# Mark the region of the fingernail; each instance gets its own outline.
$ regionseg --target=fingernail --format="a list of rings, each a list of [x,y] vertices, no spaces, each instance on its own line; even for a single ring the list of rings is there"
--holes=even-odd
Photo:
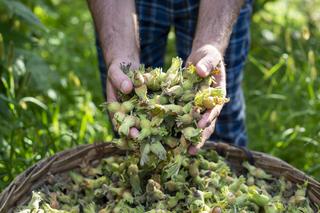
[[[198,149],[194,146],[190,146],[189,149],[189,154],[192,155],[196,155],[198,151]]]
[[[126,93],[129,92],[130,82],[126,81],[123,81],[121,84],[121,88],[120,89],[122,93]]]
[[[208,72],[207,68],[204,64],[200,64],[199,67],[204,73],[207,73]]]
[[[139,135],[139,131],[135,128],[131,128],[130,131],[130,135],[132,139],[134,139],[138,137]]]
[[[199,128],[203,129],[205,125],[203,124],[204,122],[203,121],[199,121],[198,124],[198,128]]]
[[[200,120],[198,123],[198,127],[203,129],[203,128],[207,127],[207,123],[209,123],[209,121],[207,120]]]

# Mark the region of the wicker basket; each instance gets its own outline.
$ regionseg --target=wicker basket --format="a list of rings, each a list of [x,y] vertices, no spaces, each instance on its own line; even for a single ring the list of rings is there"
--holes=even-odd
[[[99,159],[112,155],[119,154],[125,154],[125,151],[120,150],[110,143],[97,143],[99,144],[84,145],[58,153],[55,155],[39,162],[15,178],[15,179],[0,195],[0,213],[5,212],[12,212],[16,206],[25,203],[30,198],[31,192],[45,182],[49,176],[71,170],[78,167],[83,163],[95,163],[99,162]],[[276,177],[283,176],[287,179],[295,183],[304,183],[305,180],[309,182],[307,194],[313,205],[320,205],[320,184],[312,178],[307,176],[302,172],[279,159],[259,152],[250,152],[242,148],[236,147],[223,143],[207,143],[205,146],[206,149],[214,149],[221,155],[225,157],[232,167],[240,171],[242,169],[241,164],[243,160],[248,160]]]

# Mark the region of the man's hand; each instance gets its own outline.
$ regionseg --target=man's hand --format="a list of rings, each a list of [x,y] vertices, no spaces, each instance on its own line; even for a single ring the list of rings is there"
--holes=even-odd
[[[108,103],[118,101],[117,96],[118,92],[120,92],[124,94],[128,94],[132,92],[133,88],[133,85],[131,81],[125,73],[121,70],[120,65],[121,63],[130,64],[131,64],[130,68],[134,69],[138,68],[139,64],[139,62],[138,61],[130,60],[126,60],[122,58],[123,59],[116,60],[112,62],[108,69],[107,80],[107,86],[106,90],[107,94],[107,101]],[[138,137],[139,131],[135,128],[131,128],[130,130],[129,137],[134,138]],[[113,117],[113,114],[109,116]]]
[[[191,63],[195,65],[197,72],[199,76],[204,77],[208,76],[216,67],[219,67],[220,73],[214,76],[217,83],[212,86],[221,88],[226,92],[226,77],[225,68],[223,63],[223,59],[222,55],[217,48],[212,45],[206,45],[192,52],[187,61],[187,63]],[[206,140],[210,137],[214,130],[216,121],[219,114],[222,109],[223,105],[218,105],[211,109],[206,111],[203,115],[201,119],[198,123],[198,127],[203,129],[202,136],[202,141],[196,146],[190,146],[188,151],[190,155],[195,155],[200,148],[202,147]]]
[[[135,2],[131,0],[87,0],[95,24],[95,28],[98,34],[100,44],[103,51],[105,61],[108,67],[107,84],[107,102],[117,101],[117,95],[118,91],[127,94],[131,92],[133,88],[133,85],[129,78],[123,73],[120,67],[121,63],[131,64],[131,68],[137,68],[139,65],[139,46],[137,18],[135,6]],[[130,132],[131,137],[136,137],[138,133],[138,129],[132,128]]]
[[[202,77],[207,76],[219,63],[220,67],[220,74],[215,76],[216,78],[216,85],[226,90],[226,73],[223,61],[223,55],[228,45],[233,26],[237,18],[244,0],[200,0],[199,14],[195,36],[193,40],[192,50],[190,55],[188,61],[196,65],[197,73]],[[214,108],[204,113],[202,118],[198,123],[198,128],[203,128],[202,139],[201,143],[196,146],[189,147],[189,153],[193,155],[200,149],[213,132],[217,118],[223,106],[219,105]]]
[[[117,96],[118,91],[124,94],[130,94],[133,88],[133,85],[131,81],[125,73],[121,70],[120,65],[122,63],[127,63],[120,59],[116,60],[109,66],[107,74],[107,102],[113,102],[118,101]]]

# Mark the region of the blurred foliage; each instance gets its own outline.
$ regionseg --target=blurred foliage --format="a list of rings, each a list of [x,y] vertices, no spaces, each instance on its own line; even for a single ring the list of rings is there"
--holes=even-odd
[[[266,2],[260,10],[255,13],[252,19],[252,43],[249,58],[245,72],[244,84],[247,104],[247,123],[250,140],[250,148],[266,152],[279,157],[320,180],[320,177],[320,94],[320,80],[319,76],[320,60],[318,56],[320,52],[320,18],[319,14],[320,2],[315,0],[280,0]]]
[[[49,0],[38,1],[28,0],[24,1],[0,0],[0,30],[1,34],[0,55],[0,184],[1,189],[7,184],[18,174],[37,161],[56,152],[84,143],[91,143],[97,140],[107,140],[111,136],[110,128],[105,113],[101,111],[99,105],[103,102],[98,74],[94,43],[93,26],[85,1],[69,1]]]
[[[100,105],[103,101],[97,65],[92,21],[85,1],[57,0],[0,0],[0,188],[4,187],[18,174],[37,161],[56,152],[84,143],[91,143],[98,140],[107,140],[111,138],[111,129],[106,114],[101,111]],[[244,86],[247,104],[247,124],[250,141],[250,148],[272,154],[285,160],[320,180],[320,114],[320,79],[318,75],[320,64],[319,54],[320,48],[320,18],[319,13],[320,3],[315,0],[257,0],[252,21],[252,46],[245,72]],[[174,35],[173,31],[169,33],[166,61],[175,55]]]

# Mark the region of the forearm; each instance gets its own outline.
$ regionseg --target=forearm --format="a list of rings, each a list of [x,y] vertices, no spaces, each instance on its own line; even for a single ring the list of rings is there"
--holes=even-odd
[[[232,28],[239,14],[242,5],[245,0],[201,0],[200,4],[199,13],[195,37],[193,43],[193,49],[197,49],[209,44],[214,46],[223,54],[227,47],[229,42],[230,36],[232,32]]]
[[[87,0],[94,22],[95,26],[104,55],[107,64],[110,65],[113,61],[118,59],[130,62],[131,61],[139,61],[139,48],[138,29],[136,17],[136,13],[134,1],[130,0]]]

